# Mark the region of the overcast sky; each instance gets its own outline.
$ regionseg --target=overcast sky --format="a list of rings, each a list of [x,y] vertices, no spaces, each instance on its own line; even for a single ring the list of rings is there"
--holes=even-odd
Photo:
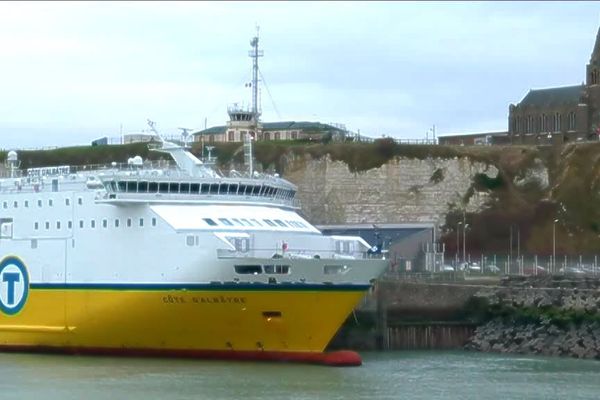
[[[147,129],[146,118],[156,121],[159,130],[166,135],[178,135],[178,127],[199,129],[226,123],[228,103],[250,103],[250,90],[244,87],[251,77],[250,40],[260,24],[261,70],[271,95],[262,84],[262,121],[294,120],[342,123],[351,130],[372,137],[423,138],[434,123],[438,134],[507,130],[508,104],[519,102],[529,89],[582,83],[600,22],[600,2],[330,2],[64,2],[0,3],[0,148],[28,148],[85,144],[101,136],[118,137],[122,127],[123,134]]]

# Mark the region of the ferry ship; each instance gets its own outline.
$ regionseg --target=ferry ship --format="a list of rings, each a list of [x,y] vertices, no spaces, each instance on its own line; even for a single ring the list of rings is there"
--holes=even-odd
[[[222,173],[196,158],[185,146],[163,140],[152,149],[172,156],[173,166],[156,165],[135,156],[128,164],[83,169],[67,166],[19,169],[17,152],[8,153],[6,175],[0,179],[0,350],[146,356],[169,356],[309,362],[337,365],[360,365],[360,356],[351,352],[325,353],[326,346],[388,262],[370,251],[371,246],[360,237],[325,236],[301,215],[294,185],[281,177],[251,171]]]

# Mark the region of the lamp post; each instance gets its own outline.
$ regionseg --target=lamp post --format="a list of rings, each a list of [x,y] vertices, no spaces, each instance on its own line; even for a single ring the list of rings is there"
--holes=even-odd
[[[556,253],[556,223],[558,222],[558,218],[553,221],[553,247],[552,266],[552,273],[556,273],[556,265],[555,261]]]
[[[466,229],[468,228],[469,224],[464,224],[463,229],[463,262],[466,262]]]
[[[456,238],[457,242],[456,247],[456,268],[458,269],[459,260],[460,248],[460,227],[462,224],[462,222],[458,222],[457,224],[456,233]]]

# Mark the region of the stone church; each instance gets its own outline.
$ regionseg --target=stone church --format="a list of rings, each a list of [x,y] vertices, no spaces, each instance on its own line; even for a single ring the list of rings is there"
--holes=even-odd
[[[578,141],[598,140],[600,131],[600,29],[596,38],[595,45],[586,69],[586,82],[579,85],[530,90],[520,103],[509,105],[509,124],[508,128],[510,141],[515,144],[539,144],[562,143]]]

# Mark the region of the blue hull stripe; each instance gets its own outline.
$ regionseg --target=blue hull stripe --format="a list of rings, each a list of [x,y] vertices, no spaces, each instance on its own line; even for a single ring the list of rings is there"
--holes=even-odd
[[[205,291],[365,291],[369,289],[371,285],[359,284],[321,284],[287,283],[270,284],[264,283],[228,283],[186,284],[139,283],[30,283],[30,289],[59,290],[119,290],[152,291],[176,290]]]

